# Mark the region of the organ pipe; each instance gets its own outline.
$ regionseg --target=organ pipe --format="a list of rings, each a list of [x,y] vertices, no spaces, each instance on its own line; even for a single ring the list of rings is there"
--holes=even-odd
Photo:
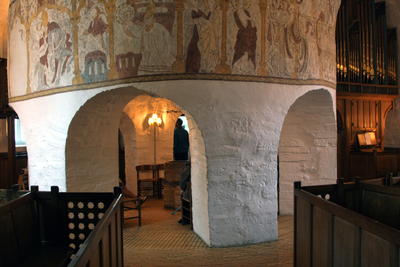
[[[397,38],[395,29],[386,29],[386,17],[385,2],[381,2],[375,3],[374,0],[343,0],[338,13],[336,33],[336,45],[337,77],[338,85],[348,83],[350,88],[350,84],[357,84],[397,86]],[[358,12],[349,13],[349,10],[358,10]]]

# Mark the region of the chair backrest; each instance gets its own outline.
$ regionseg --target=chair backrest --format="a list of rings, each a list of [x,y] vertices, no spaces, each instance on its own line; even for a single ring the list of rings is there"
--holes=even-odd
[[[149,171],[153,170],[153,166],[155,165],[137,165],[136,168],[137,171]]]
[[[139,181],[140,177],[140,173],[143,172],[147,172],[152,171],[152,177],[150,178],[154,178],[156,174],[155,172],[157,171],[155,165],[138,165],[137,167],[136,165],[137,174],[137,178]],[[145,177],[148,178],[150,177]]]

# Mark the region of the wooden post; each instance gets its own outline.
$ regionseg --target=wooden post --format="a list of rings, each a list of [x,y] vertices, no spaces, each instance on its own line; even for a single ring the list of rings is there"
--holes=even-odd
[[[35,185],[32,185],[31,188],[31,192],[34,193],[38,192],[39,190],[39,186]]]
[[[59,236],[58,232],[63,231],[57,226],[61,225],[60,221],[61,217],[59,213],[58,204],[58,198],[59,190],[58,186],[51,186],[51,199],[50,208],[51,212],[50,225],[51,229],[50,230],[50,241],[54,243],[61,242],[61,240],[58,240],[57,236]]]
[[[393,173],[389,173],[391,174],[388,174],[387,179],[386,186],[393,186]]]
[[[117,198],[121,193],[122,195],[122,187],[118,186],[117,186],[115,187],[114,188],[114,192],[113,190],[114,196],[114,198]]]
[[[355,177],[355,181],[356,187],[354,191],[353,200],[354,210],[358,213],[361,207],[360,204],[360,197],[359,199],[360,193],[360,189],[361,177]]]
[[[10,199],[16,199],[18,197],[17,193],[19,189],[19,185],[18,184],[14,184],[13,186],[12,184],[12,198]]]
[[[372,174],[373,175],[375,176],[373,177],[371,178],[374,179],[378,178],[378,172],[377,163],[378,165],[377,156],[377,151],[375,148],[373,151],[373,164],[372,169],[373,167]],[[381,133],[384,131],[380,131]]]
[[[294,196],[294,229],[293,227],[294,233],[294,255],[294,267],[298,266],[297,265],[297,221],[298,223],[297,215],[298,217],[297,210],[297,199],[295,193]],[[297,181],[295,182],[294,183],[294,192],[301,189],[301,181]]]
[[[339,178],[338,180],[337,187],[337,204],[339,205],[343,205],[344,203],[344,180],[343,178]]]

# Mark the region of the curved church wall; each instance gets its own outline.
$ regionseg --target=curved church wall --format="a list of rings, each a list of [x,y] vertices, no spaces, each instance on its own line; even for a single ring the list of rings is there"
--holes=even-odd
[[[9,21],[9,77],[11,105],[18,114],[26,135],[29,160],[29,177],[31,184],[39,184],[42,191],[56,184],[63,191],[67,189],[66,148],[70,125],[79,110],[89,108],[88,102],[101,93],[105,94],[88,116],[94,120],[101,118],[105,123],[97,124],[116,135],[110,138],[104,134],[104,151],[111,151],[106,155],[93,152],[95,163],[117,164],[117,129],[124,106],[141,93],[170,100],[188,114],[191,131],[191,150],[193,175],[194,230],[209,246],[235,246],[269,241],[277,238],[277,201],[278,153],[280,134],[285,118],[292,104],[300,97],[310,91],[322,89],[334,100],[336,75],[334,38],[336,14],[340,0],[317,0],[203,1],[187,0],[144,2],[128,0],[16,0],[10,2]],[[114,178],[95,185],[97,191],[107,191],[118,182],[118,168],[111,166],[103,174]],[[327,115],[331,120],[320,124],[331,127],[335,109],[333,104]],[[327,179],[336,180],[336,167],[329,165],[326,171],[330,175]],[[83,120],[74,126],[85,128],[91,121]],[[335,161],[336,155],[333,150],[325,156]],[[299,164],[293,166],[293,172],[297,172]]]

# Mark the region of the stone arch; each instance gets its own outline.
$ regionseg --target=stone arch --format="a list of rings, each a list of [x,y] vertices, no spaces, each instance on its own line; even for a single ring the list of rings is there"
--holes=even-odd
[[[130,100],[145,92],[130,88],[123,89],[117,89],[100,93],[88,100],[76,113],[70,123],[67,136],[65,153],[66,161],[66,183],[67,191],[111,191],[113,186],[118,186],[118,129],[122,112],[123,109]]]
[[[337,138],[334,103],[332,96],[327,90],[323,89],[310,91],[298,98],[290,107],[284,121],[280,136],[278,155],[279,155],[279,211],[281,215],[293,214],[293,181],[302,181],[304,185],[334,183],[336,182],[336,157],[328,156],[336,152],[336,143]]]
[[[130,140],[131,144],[135,144],[134,148],[139,149],[138,142],[139,137],[137,129],[139,126],[144,131],[148,131],[147,117],[149,112],[138,115],[131,114],[131,110],[126,108],[131,101],[136,101],[137,105],[141,104],[153,106],[156,101],[172,102],[187,117],[190,130],[190,145],[192,168],[192,187],[194,230],[206,243],[210,244],[207,175],[207,164],[204,141],[200,130],[195,120],[184,108],[184,103],[176,104],[171,101],[148,92],[131,87],[126,87],[107,91],[97,94],[83,104],[74,116],[69,125],[65,151],[66,181],[67,191],[111,191],[113,187],[118,185],[118,130],[122,121],[126,123],[135,116],[144,123],[125,124],[125,134],[133,133],[135,127],[135,140]],[[176,118],[168,119],[169,113],[165,109],[162,113],[164,123],[175,123]],[[144,164],[140,161],[140,157],[133,152],[131,159],[138,164]],[[172,143],[170,151],[170,160],[172,160]],[[160,160],[167,160],[168,154],[165,159],[161,156]],[[174,114],[179,117],[179,113]],[[147,99],[147,102],[142,99]]]

